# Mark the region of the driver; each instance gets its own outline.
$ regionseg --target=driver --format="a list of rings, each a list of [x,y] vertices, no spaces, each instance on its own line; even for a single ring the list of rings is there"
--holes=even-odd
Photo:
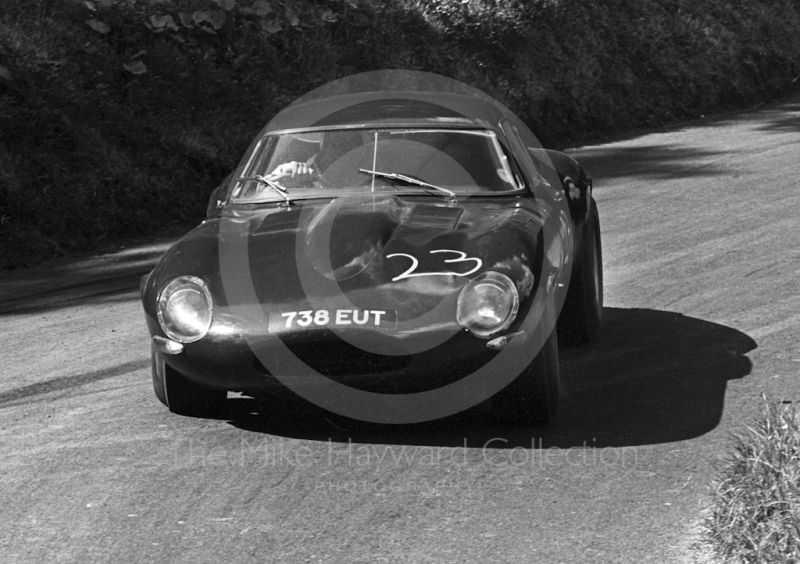
[[[361,130],[345,130],[325,132],[320,143],[319,151],[305,162],[295,161],[286,162],[276,167],[268,177],[274,180],[290,180],[296,184],[308,183],[315,180],[332,164],[349,152],[369,142],[371,138],[370,132]]]

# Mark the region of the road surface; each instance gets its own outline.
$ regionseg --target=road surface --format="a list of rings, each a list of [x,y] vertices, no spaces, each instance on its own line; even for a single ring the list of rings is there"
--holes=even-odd
[[[34,268],[0,273],[0,482],[0,561],[8,564],[54,562],[274,563],[629,562],[678,563],[707,561],[698,532],[716,462],[724,458],[731,433],[757,416],[762,392],[780,400],[800,400],[800,291],[800,195],[797,172],[800,153],[800,99],[574,151],[594,177],[602,223],[606,285],[605,321],[600,337],[589,347],[561,351],[570,405],[559,424],[546,430],[487,428],[473,420],[457,419],[398,428],[353,422],[299,405],[265,406],[237,398],[227,419],[195,419],[171,415],[153,396],[150,383],[148,340],[137,295],[138,277],[148,271],[165,245],[137,246],[89,259],[54,262]]]

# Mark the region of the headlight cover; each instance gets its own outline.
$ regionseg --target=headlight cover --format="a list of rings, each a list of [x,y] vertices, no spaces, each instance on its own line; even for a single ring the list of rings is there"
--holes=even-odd
[[[519,307],[519,295],[515,285],[509,277],[499,272],[487,271],[477,276],[462,288],[458,299],[456,316],[458,323],[480,338],[488,338],[492,335],[509,327],[515,318]]]
[[[190,343],[198,340],[205,336],[209,329],[212,321],[213,308],[211,296],[205,283],[199,278],[192,276],[182,276],[173,280],[163,288],[158,297],[157,311],[159,323],[164,332],[172,339],[181,343]]]

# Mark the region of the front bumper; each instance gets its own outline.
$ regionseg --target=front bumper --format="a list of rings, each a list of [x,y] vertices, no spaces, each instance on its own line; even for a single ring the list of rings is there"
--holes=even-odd
[[[164,363],[196,384],[209,388],[245,392],[267,391],[285,387],[272,371],[291,364],[292,369],[280,371],[281,378],[290,378],[297,384],[319,385],[321,375],[343,384],[367,391],[390,393],[412,393],[426,391],[457,381],[490,361],[502,347],[488,348],[486,340],[476,338],[466,331],[447,327],[420,334],[393,345],[385,335],[375,335],[374,340],[384,354],[368,352],[347,342],[328,330],[279,337],[267,334],[244,336],[232,331],[213,332],[194,343],[180,344],[165,338],[155,319],[148,315],[147,322],[152,336],[151,345],[155,361]],[[505,341],[517,345],[524,343],[524,335],[517,335]],[[422,341],[442,343],[423,351]],[[407,350],[421,350],[411,354]],[[288,364],[283,359],[292,358]]]

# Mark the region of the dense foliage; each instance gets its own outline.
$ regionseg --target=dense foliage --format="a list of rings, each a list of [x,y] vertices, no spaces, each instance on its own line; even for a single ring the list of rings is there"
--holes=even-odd
[[[357,72],[387,68],[407,68],[431,71],[467,82],[498,98],[529,123],[545,144],[557,145],[635,127],[658,124],[764,100],[791,89],[800,72],[800,2],[792,0],[240,0],[3,0],[0,15],[0,246],[7,267],[26,263],[27,258],[93,247],[101,242],[200,219],[208,193],[237,161],[252,136],[274,113],[298,96],[333,79]]]

